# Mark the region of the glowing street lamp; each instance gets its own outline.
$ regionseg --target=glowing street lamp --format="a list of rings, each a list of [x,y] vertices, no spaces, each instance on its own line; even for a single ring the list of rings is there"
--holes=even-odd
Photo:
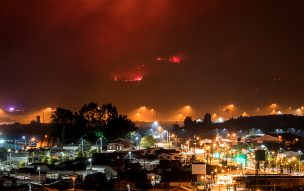
[[[242,117],[247,117],[248,116],[247,112],[243,112],[242,115]]]
[[[180,121],[184,120],[183,119],[183,115],[184,117],[183,113],[180,112],[177,116],[177,120]]]
[[[92,159],[90,157],[88,160],[90,164],[90,170],[92,167]]]
[[[22,136],[22,138],[24,141],[24,146],[26,146],[26,137],[24,136]]]
[[[131,151],[128,152],[129,156],[129,160],[131,163],[132,158],[132,154]]]
[[[159,126],[159,122],[158,121],[154,121],[152,125],[155,127],[158,127]]]
[[[146,110],[147,109],[146,106],[142,106],[141,105],[140,110]]]
[[[75,189],[75,185],[76,177],[72,177],[73,189],[74,191]]]
[[[34,143],[36,139],[33,137],[32,137],[30,142],[30,146],[34,145],[33,144],[33,141]]]
[[[11,153],[11,149],[6,150],[9,152],[9,156],[10,166],[11,164],[12,158]]]
[[[162,127],[160,125],[158,128],[159,133],[160,132],[162,131]]]
[[[223,123],[224,122],[224,118],[222,117],[220,117],[217,119],[217,123]]]
[[[153,186],[153,190],[156,182],[155,181],[155,176],[152,176],[151,179],[151,185]]]
[[[184,107],[187,112],[189,112],[191,110],[191,106],[187,105]]]
[[[9,110],[9,112],[14,112],[15,110],[15,108],[14,107],[10,107]]]
[[[278,108],[278,105],[276,103],[272,103],[270,106],[270,108],[274,110]]]
[[[65,152],[61,152],[61,157],[63,162],[64,160],[65,154],[63,153]]]
[[[40,172],[41,168],[39,165],[37,168],[39,175],[39,185],[41,182],[41,170]]]

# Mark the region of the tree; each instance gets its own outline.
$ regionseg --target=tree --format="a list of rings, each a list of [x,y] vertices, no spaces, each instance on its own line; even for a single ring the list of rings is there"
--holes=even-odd
[[[116,107],[111,104],[102,104],[101,108],[97,103],[92,102],[88,104],[85,104],[80,110],[79,115],[83,118],[86,123],[86,126],[89,128],[99,128],[103,127],[111,120],[118,117],[118,113]]]
[[[66,109],[58,108],[52,116],[52,124],[60,129],[62,142],[74,142],[78,140],[82,137],[89,141],[94,142],[101,137],[111,139],[122,137],[126,137],[128,133],[136,130],[135,124],[125,115],[119,115],[117,111],[116,107],[111,104],[104,104],[100,106],[96,103],[92,102],[83,106],[78,113],[73,114],[73,112]]]
[[[180,124],[173,124],[172,127],[172,131],[175,132],[181,129],[182,128],[178,125]]]
[[[208,126],[212,124],[211,118],[211,114],[210,113],[206,113],[204,117],[203,124],[206,126]]]
[[[148,148],[153,146],[156,142],[156,140],[152,137],[154,136],[149,135],[144,137],[141,139],[140,145],[145,148]]]
[[[117,110],[117,108],[111,104],[103,104],[100,109],[101,109],[102,117],[103,121],[107,122],[108,121],[119,116]]]
[[[86,124],[86,127],[89,128],[96,128],[101,127],[104,125],[103,116],[102,112],[97,103],[96,103],[90,102],[92,103],[86,104],[80,109],[79,113],[79,117],[83,119]]]
[[[126,137],[129,132],[136,130],[135,125],[127,116],[123,115],[119,115],[116,107],[111,104],[103,104],[99,107],[97,103],[92,102],[83,106],[79,112],[79,121],[86,127],[85,134],[85,138],[91,141],[95,141],[102,136],[109,139],[113,139],[121,137]]]
[[[190,128],[195,127],[195,121],[192,120],[192,117],[188,116],[184,119],[184,127],[186,128]]]
[[[72,133],[70,133],[70,129],[74,124],[75,120],[75,116],[72,111],[58,107],[51,117],[51,124],[56,127],[58,128],[60,135],[61,143],[68,142],[76,136],[74,136],[75,131],[72,131]],[[66,131],[69,131],[69,136],[66,136]]]
[[[73,112],[67,109],[64,109],[60,107],[59,106],[53,114],[52,113],[51,119],[51,123],[61,125],[68,125],[73,124],[71,123],[75,120]]]
[[[104,131],[105,131],[106,136],[111,139],[115,139],[121,137],[126,137],[130,131],[131,132],[132,132],[136,130],[135,124],[125,115],[119,115],[118,117],[114,117],[109,120]]]

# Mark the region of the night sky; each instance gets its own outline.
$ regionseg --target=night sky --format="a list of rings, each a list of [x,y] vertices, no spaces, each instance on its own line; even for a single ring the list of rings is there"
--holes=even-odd
[[[84,104],[93,101],[100,103],[110,102],[118,107],[119,111],[129,112],[143,105],[163,113],[174,111],[178,112],[179,108],[189,104],[200,115],[206,112],[214,112],[228,104],[234,104],[240,113],[244,111],[250,113],[258,107],[265,107],[273,103],[280,105],[282,109],[290,106],[295,109],[303,106],[304,58],[304,1],[263,1],[253,1],[155,0],[26,0],[0,0],[0,61],[1,65],[0,86],[0,108],[14,107],[26,109],[31,109],[47,106],[60,106],[77,109]]]

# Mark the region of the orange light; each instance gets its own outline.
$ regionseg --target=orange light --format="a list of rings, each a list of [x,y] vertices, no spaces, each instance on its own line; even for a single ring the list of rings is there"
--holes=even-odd
[[[188,111],[190,111],[191,107],[192,106],[187,105],[186,107],[185,105],[185,110]]]

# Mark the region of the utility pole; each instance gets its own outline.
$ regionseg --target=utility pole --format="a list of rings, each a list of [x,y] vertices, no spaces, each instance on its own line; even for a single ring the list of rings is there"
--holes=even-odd
[[[100,153],[102,153],[103,141],[102,136],[100,139]]]
[[[83,138],[81,138],[81,150],[83,154]]]

